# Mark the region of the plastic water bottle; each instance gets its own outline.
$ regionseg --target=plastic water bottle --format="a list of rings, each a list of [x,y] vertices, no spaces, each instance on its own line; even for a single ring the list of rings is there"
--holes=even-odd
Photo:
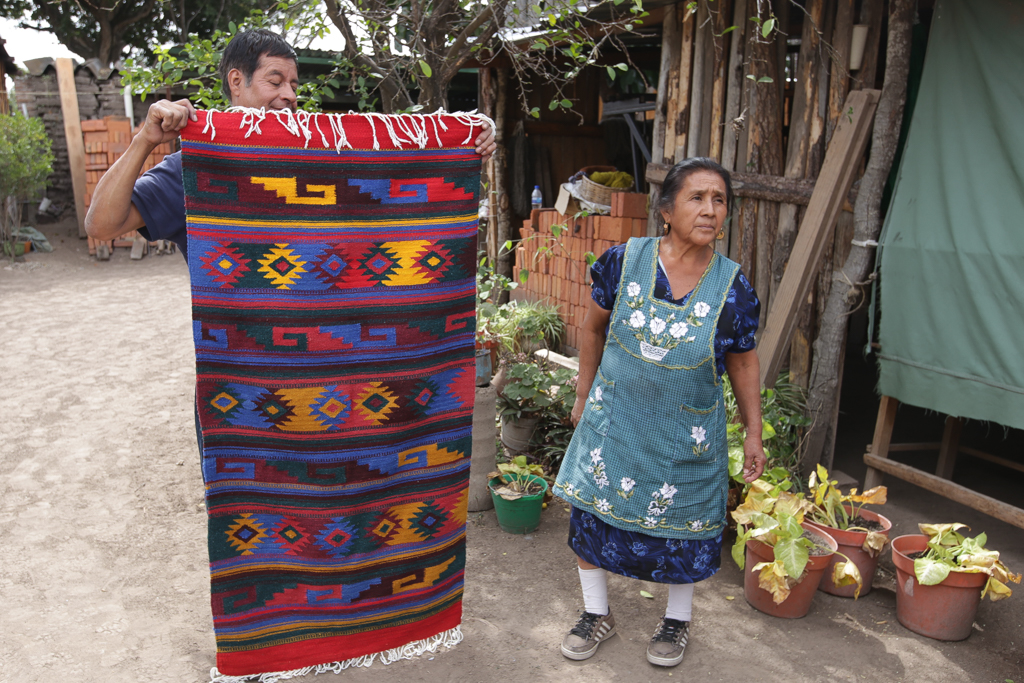
[[[531,195],[531,208],[534,210],[541,209],[543,202],[543,197],[541,192],[539,186],[535,186]]]

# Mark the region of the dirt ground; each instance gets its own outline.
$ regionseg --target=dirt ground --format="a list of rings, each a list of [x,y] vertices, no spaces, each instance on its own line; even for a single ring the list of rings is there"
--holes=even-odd
[[[214,662],[201,479],[192,418],[193,365],[187,269],[180,255],[152,256],[135,263],[120,249],[109,263],[96,263],[66,224],[42,227],[57,248],[53,254],[30,254],[23,263],[0,262],[0,317],[2,321],[0,435],[0,682],[21,683],[206,681]],[[301,679],[312,681],[468,681],[489,683],[514,677],[540,681],[732,681],[748,675],[764,681],[971,681],[1024,683],[1024,586],[1009,601],[981,605],[974,633],[966,642],[945,643],[914,635],[896,622],[894,584],[887,550],[874,592],[855,602],[819,593],[806,619],[776,620],[751,609],[742,598],[742,576],[726,552],[720,573],[696,588],[694,628],[683,664],[669,671],[648,665],[643,653],[668,595],[664,587],[612,576],[609,592],[619,631],[588,662],[574,663],[562,658],[557,647],[582,603],[572,554],[565,542],[568,514],[561,504],[552,504],[535,534],[517,537],[500,532],[492,511],[470,514],[463,643],[453,649],[416,660]],[[894,534],[915,532],[917,521],[962,521],[986,533],[1013,569],[1024,570],[1024,531],[890,479],[890,502],[883,511],[895,524]]]

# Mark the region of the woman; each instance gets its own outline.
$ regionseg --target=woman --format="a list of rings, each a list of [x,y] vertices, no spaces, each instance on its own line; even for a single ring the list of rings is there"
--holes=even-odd
[[[607,598],[606,571],[670,585],[667,610],[646,651],[649,663],[672,667],[682,661],[691,620],[693,583],[710,577],[719,569],[728,483],[726,420],[721,377],[728,371],[746,433],[744,479],[749,482],[759,477],[766,463],[761,440],[759,368],[754,347],[760,304],[737,264],[714,252],[713,244],[725,221],[733,196],[728,172],[709,158],[692,158],[679,163],[666,175],[658,208],[665,222],[663,237],[635,239],[609,250],[592,267],[592,299],[584,325],[577,396],[572,418],[577,426],[553,491],[572,505],[569,544],[576,553],[586,609],[562,643],[562,654],[573,660],[588,659],[615,629]]]

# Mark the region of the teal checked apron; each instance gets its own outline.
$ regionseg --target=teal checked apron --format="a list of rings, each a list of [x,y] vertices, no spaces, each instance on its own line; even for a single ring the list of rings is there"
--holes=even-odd
[[[716,253],[684,306],[654,298],[659,238],[633,238],[627,243],[622,274],[599,367],[579,424],[567,449],[553,492],[574,506],[589,511],[614,527],[659,537],[702,540],[717,536],[725,526],[728,479],[728,454],[723,389],[716,370],[714,344],[718,319],[740,266]]]

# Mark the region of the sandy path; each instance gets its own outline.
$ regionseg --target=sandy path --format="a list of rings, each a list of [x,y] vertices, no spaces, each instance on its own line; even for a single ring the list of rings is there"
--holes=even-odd
[[[97,264],[84,253],[85,244],[50,229],[57,251],[14,267],[0,262],[0,317],[2,324],[0,415],[0,681],[13,683],[92,682],[195,682],[208,680],[214,649],[209,603],[202,488],[192,422],[193,369],[187,271],[179,255],[130,262],[122,249],[110,263]],[[558,655],[558,642],[574,619],[580,596],[571,554],[564,541],[567,514],[559,504],[550,507],[537,534],[515,538],[499,531],[492,512],[471,514],[463,644],[450,651],[417,660],[316,677],[315,681],[499,681],[520,676],[539,681],[732,680],[756,670],[761,681],[1024,681],[1021,671],[1021,620],[1024,591],[1006,603],[982,606],[979,632],[964,644],[943,644],[910,634],[895,622],[893,592],[882,589],[855,603],[819,594],[809,617],[791,622],[774,620],[751,610],[742,599],[741,574],[726,556],[721,573],[698,588],[695,606],[698,615],[685,664],[672,672],[647,665],[643,653],[667,594],[662,587],[613,577],[610,592],[620,631],[587,663],[572,663]],[[641,587],[656,595],[653,601],[639,597]],[[1022,539],[1009,530],[1001,538]]]

